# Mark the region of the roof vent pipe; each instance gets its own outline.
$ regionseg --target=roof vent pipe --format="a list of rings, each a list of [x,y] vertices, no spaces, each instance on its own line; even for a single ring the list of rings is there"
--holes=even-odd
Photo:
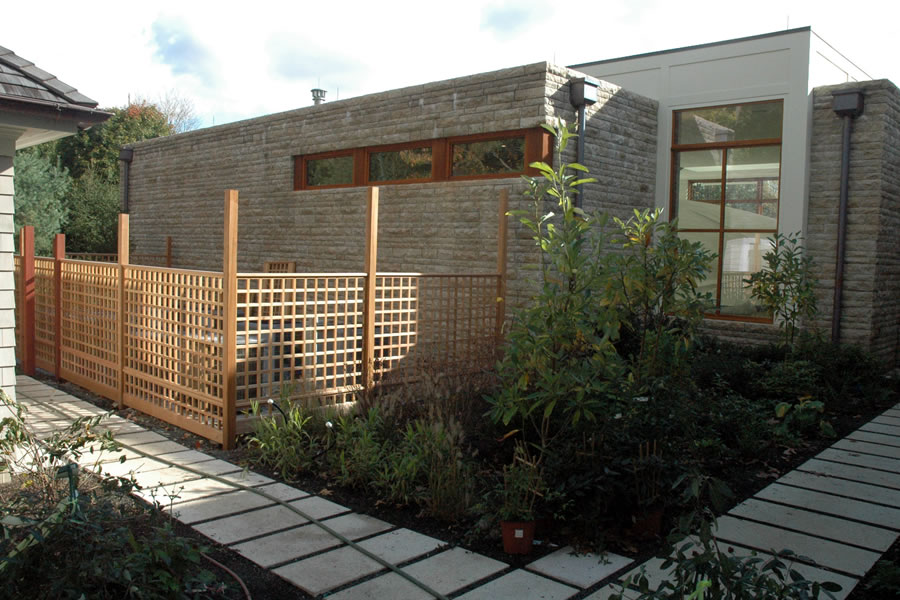
[[[584,165],[585,143],[586,111],[586,105],[591,105],[597,102],[597,89],[600,83],[597,79],[590,77],[584,77],[570,80],[570,102],[577,110],[577,147],[576,162]],[[575,206],[580,207],[582,206],[580,190],[575,199]]]
[[[842,298],[845,257],[845,249],[848,205],[850,154],[850,139],[853,119],[861,115],[864,109],[864,97],[861,89],[854,88],[836,91],[832,93],[833,99],[832,108],[837,115],[841,117],[843,122],[842,141],[842,162],[841,166],[839,216],[835,272],[832,329],[832,341],[835,345],[840,343],[840,324],[842,313]]]
[[[319,105],[325,100],[326,90],[318,88],[311,89],[312,97],[314,105]]]

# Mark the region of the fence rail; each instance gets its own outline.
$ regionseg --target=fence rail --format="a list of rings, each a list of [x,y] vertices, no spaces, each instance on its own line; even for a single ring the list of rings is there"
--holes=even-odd
[[[367,272],[319,274],[281,273],[236,273],[197,271],[128,264],[126,215],[120,215],[120,263],[66,259],[63,236],[56,237],[53,258],[35,256],[27,248],[31,227],[22,228],[22,256],[15,259],[17,306],[17,354],[26,373],[35,366],[118,402],[230,447],[234,443],[236,413],[247,410],[253,401],[279,395],[283,385],[289,385],[291,396],[319,406],[349,401],[357,391],[383,384],[414,381],[426,371],[460,375],[492,366],[503,316],[504,272],[485,274],[376,273],[374,259],[366,262]],[[370,213],[368,252],[374,258],[377,189],[369,192]],[[225,266],[236,264],[236,244],[226,228]],[[501,201],[501,238],[505,240],[505,204]],[[226,197],[236,211],[236,193]]]

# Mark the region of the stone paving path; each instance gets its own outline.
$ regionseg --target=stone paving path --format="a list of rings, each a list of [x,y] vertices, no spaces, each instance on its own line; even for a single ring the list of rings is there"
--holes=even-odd
[[[103,422],[122,443],[144,453],[173,462],[177,467],[125,450],[126,462],[119,463],[120,453],[100,457],[102,471],[120,476],[133,471],[145,499],[158,501],[178,519],[315,596],[326,594],[335,600],[428,599],[427,593],[282,505],[256,493],[207,477],[214,475],[289,503],[446,596],[461,600],[526,599],[561,600],[574,597],[603,600],[618,589],[613,584],[641,568],[627,558],[610,554],[603,560],[593,555],[575,555],[566,547],[518,569],[507,564],[363,514],[176,443],[115,415]],[[900,404],[881,415],[736,507],[718,520],[718,538],[739,553],[766,552],[788,548],[813,559],[817,564],[797,567],[807,578],[835,581],[844,587],[836,596],[844,599],[900,533]],[[31,378],[18,376],[17,398],[28,407],[30,428],[40,436],[67,425],[72,418],[103,413],[99,408]],[[660,558],[642,564],[651,582],[664,580]],[[97,454],[81,457],[84,467],[96,462]]]

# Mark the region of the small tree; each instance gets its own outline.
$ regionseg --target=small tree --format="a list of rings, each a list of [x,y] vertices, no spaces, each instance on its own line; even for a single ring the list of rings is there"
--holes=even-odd
[[[104,181],[89,168],[73,185],[66,198],[67,217],[65,227],[67,248],[74,252],[116,253],[117,220],[120,207],[118,187],[115,183]]]
[[[793,347],[801,320],[809,323],[818,313],[814,288],[818,282],[812,273],[812,258],[803,254],[799,232],[786,235],[778,234],[770,240],[773,248],[763,255],[765,265],[761,270],[751,275],[744,283],[750,285],[751,297],[772,314],[781,331],[780,344],[789,348]]]
[[[583,420],[595,421],[618,378],[618,360],[613,343],[620,333],[617,312],[604,306],[600,294],[604,273],[601,259],[607,242],[602,230],[603,219],[589,215],[574,205],[573,194],[582,185],[596,180],[582,176],[587,170],[583,165],[562,163],[562,155],[569,141],[577,136],[563,125],[555,129],[544,126],[556,136],[555,157],[559,166],[555,169],[543,162],[530,165],[541,172],[541,177],[524,177],[530,186],[526,194],[533,202],[533,211],[511,211],[532,233],[541,253],[541,288],[528,307],[517,314],[512,323],[505,354],[498,367],[504,389],[493,398],[491,415],[495,422],[509,423],[515,419],[522,422],[526,435],[537,432],[539,448],[544,451],[559,434]],[[554,200],[559,213],[546,210],[546,200]]]
[[[703,248],[701,242],[692,242],[677,235],[677,223],[660,222],[661,210],[635,210],[633,216],[626,221],[614,219],[620,230],[620,237],[612,241],[625,251],[611,254],[605,291],[607,304],[621,309],[623,324],[635,335],[637,346],[631,358],[631,373],[632,393],[639,394],[646,392],[652,378],[677,372],[684,364],[687,351],[706,310],[712,305],[711,295],[698,292],[698,285],[709,273],[714,255]]]
[[[17,232],[22,226],[29,225],[35,227],[35,251],[37,255],[48,256],[52,253],[52,241],[55,234],[62,231],[62,225],[67,213],[63,200],[71,185],[71,180],[65,169],[55,166],[50,160],[35,153],[26,151],[17,153],[14,159],[15,176],[14,181],[14,205],[15,211],[14,222]]]

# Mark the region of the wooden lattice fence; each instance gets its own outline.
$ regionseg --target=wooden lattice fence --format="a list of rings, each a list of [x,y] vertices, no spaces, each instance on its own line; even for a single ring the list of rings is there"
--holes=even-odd
[[[351,401],[355,393],[381,385],[414,381],[426,371],[460,375],[490,367],[495,359],[505,297],[505,196],[501,199],[498,273],[442,275],[376,272],[377,188],[369,189],[369,213],[365,272],[320,274],[270,273],[236,273],[237,192],[226,192],[225,250],[222,273],[129,264],[127,215],[120,215],[117,262],[66,259],[64,235],[54,240],[54,258],[33,257],[33,228],[22,228],[22,257],[16,257],[17,355],[26,374],[33,374],[35,366],[94,392],[230,447],[238,431],[237,414],[250,408],[252,402],[279,396],[284,385],[292,397],[320,405]]]

